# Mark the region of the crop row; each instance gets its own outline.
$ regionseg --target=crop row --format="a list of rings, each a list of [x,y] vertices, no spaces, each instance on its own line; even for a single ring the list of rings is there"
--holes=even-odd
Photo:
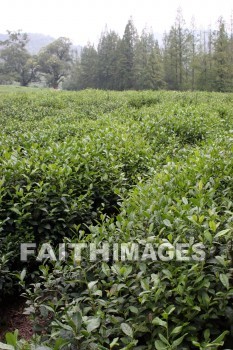
[[[1,243],[0,278],[0,287],[2,299],[15,288],[19,288],[16,278],[9,275],[9,271],[20,277],[21,285],[25,283],[30,313],[34,320],[35,332],[40,335],[38,342],[52,349],[66,348],[77,349],[175,349],[216,348],[231,341],[232,305],[232,251],[230,247],[232,236],[232,194],[233,190],[232,173],[232,144],[233,139],[232,98],[229,94],[158,92],[108,92],[91,90],[77,93],[38,91],[33,93],[3,94],[0,106],[2,125],[0,148],[0,167],[1,171],[0,194],[0,239]],[[32,258],[28,266],[19,261],[20,243],[29,242],[58,244],[63,241],[71,243],[92,242],[101,248],[104,241],[110,244],[126,242],[139,244],[143,250],[147,244],[178,243],[188,244],[197,242],[205,246],[205,258],[202,262],[152,261],[113,262],[111,256],[108,262],[98,260],[95,264],[87,259],[78,265],[71,262],[43,263],[40,267]],[[47,331],[45,335],[40,328],[46,324]],[[29,273],[19,274],[24,267]]]

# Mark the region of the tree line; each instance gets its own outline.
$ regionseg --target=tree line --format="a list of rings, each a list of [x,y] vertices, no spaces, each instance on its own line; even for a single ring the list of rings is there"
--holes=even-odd
[[[226,23],[221,16],[218,21],[218,26],[217,30],[198,31],[193,20],[190,29],[186,26],[181,10],[178,10],[176,20],[168,32],[164,34],[163,43],[159,44],[151,30],[145,29],[139,34],[131,18],[127,23],[122,38],[114,30],[104,30],[96,47],[89,43],[83,47],[80,54],[72,52],[70,39],[60,38],[42,49],[37,56],[32,56],[26,51],[27,34],[9,32],[9,40],[0,43],[2,47],[0,51],[0,81],[9,79],[19,81],[21,85],[27,86],[31,82],[42,78],[47,85],[55,88],[63,81],[63,89],[76,90],[91,88],[118,90],[127,90],[131,89],[138,90],[149,89],[156,90],[160,89],[181,90],[233,91],[233,20],[228,30]]]
[[[27,86],[31,83],[36,82],[43,82],[47,87],[57,88],[64,78],[68,75],[72,65],[71,42],[68,38],[61,37],[45,47],[41,49],[38,55],[31,55],[26,48],[26,46],[29,40],[27,33],[23,33],[20,31],[14,32],[8,31],[8,39],[4,41],[0,41],[0,84],[9,84],[17,82],[22,86]]]

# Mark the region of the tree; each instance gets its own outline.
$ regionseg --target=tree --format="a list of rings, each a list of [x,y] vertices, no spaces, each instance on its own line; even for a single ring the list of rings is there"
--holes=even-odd
[[[40,69],[40,72],[44,75],[47,85],[56,89],[57,89],[59,85],[63,80],[69,73],[71,62],[72,60],[70,51],[71,43],[69,39],[64,37],[61,37],[56,40],[42,49],[39,53],[38,57],[38,61]]]
[[[98,86],[97,73],[97,62],[98,58],[97,56],[97,52],[93,45],[89,43],[88,45],[84,47],[81,53],[81,58],[79,72],[80,85],[81,89],[90,88],[97,88]]]
[[[198,59],[197,50],[198,42],[198,38],[196,34],[196,30],[195,21],[194,17],[192,17],[191,25],[190,38],[190,52],[191,50],[190,60],[191,80],[190,84],[191,90],[194,90],[196,87],[197,70],[198,64]]]
[[[21,33],[21,31],[15,32],[8,31],[8,39],[0,42],[0,46],[2,46],[0,53],[0,58],[2,62],[0,72],[5,81],[11,82],[15,81],[19,82],[21,86],[27,86],[31,82],[37,80],[37,75],[38,67],[36,57],[30,55],[26,48],[26,45],[29,41],[27,33]]]
[[[153,33],[147,31],[145,28],[142,32],[140,39],[136,41],[135,47],[134,70],[134,88],[139,89],[158,89],[164,87],[165,84],[163,80],[163,71],[162,58],[158,43],[155,39]]]
[[[65,78],[62,84],[62,88],[66,90],[79,90],[83,87],[81,87],[80,76],[80,57],[78,56],[77,55],[75,59],[72,63],[72,65],[68,76],[66,77]]]
[[[172,90],[178,89],[178,67],[176,43],[176,32],[174,27],[172,27],[169,32],[169,34],[165,33],[164,38],[164,52],[163,59],[165,76],[165,80],[169,89],[174,89]]]
[[[134,81],[134,72],[133,72],[135,52],[135,46],[137,38],[137,32],[132,20],[131,18],[126,25],[123,37],[119,42],[118,47],[118,58],[117,73],[118,89],[123,90],[132,89]]]
[[[181,10],[179,8],[177,15],[175,24],[173,25],[168,34],[165,35],[164,42],[164,60],[165,80],[171,90],[172,89],[181,90],[187,88],[187,83],[189,72],[189,68],[190,40],[190,35],[188,31],[184,26],[184,21]]]
[[[213,57],[212,53],[213,49],[213,33],[210,27],[208,31],[209,32],[204,31],[200,33],[200,41],[197,56],[198,65],[197,66],[196,87],[198,90],[207,91],[211,91],[213,88]]]
[[[233,10],[231,14],[230,29],[230,58],[229,56],[231,68],[230,70],[230,73],[233,79]],[[231,90],[232,91],[233,89],[233,83],[232,81]]]
[[[214,41],[213,66],[214,77],[213,86],[214,90],[223,92],[225,91],[229,91],[231,86],[231,62],[230,45],[230,41],[228,35],[226,31],[225,24],[222,17],[220,17],[218,23],[219,21],[219,27]]]
[[[108,32],[107,29],[102,35],[99,42],[98,47],[98,61],[97,65],[98,75],[98,87],[102,89],[117,89],[117,83],[118,85],[117,76],[117,64],[118,52],[119,36],[113,31]]]

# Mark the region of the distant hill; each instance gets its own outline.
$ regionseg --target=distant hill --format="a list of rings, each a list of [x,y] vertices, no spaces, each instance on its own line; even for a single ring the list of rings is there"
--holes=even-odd
[[[49,44],[55,40],[56,39],[48,35],[46,35],[35,33],[28,33],[29,37],[29,42],[27,46],[28,51],[33,54],[37,54],[40,50],[40,49]]]
[[[28,51],[32,54],[37,54],[40,50],[42,48],[54,41],[57,38],[50,37],[52,36],[36,33],[28,33],[29,38],[29,42],[27,46]],[[8,36],[7,34],[0,34],[0,41],[6,40]],[[77,50],[77,52],[80,52],[81,48],[82,47],[78,45],[76,46],[72,46],[72,49]]]

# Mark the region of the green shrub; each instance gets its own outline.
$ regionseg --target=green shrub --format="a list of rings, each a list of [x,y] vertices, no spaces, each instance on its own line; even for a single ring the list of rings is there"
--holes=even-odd
[[[229,347],[232,341],[232,226],[232,106],[232,96],[228,94],[161,92],[112,92],[89,90],[77,93],[47,91],[27,92],[2,93],[0,105],[1,130],[0,149],[0,289],[1,297],[24,286],[28,300],[28,312],[33,318],[36,336],[30,343],[18,340],[18,334],[9,335],[7,342],[14,339],[15,348],[72,349],[198,349]],[[38,271],[38,264],[32,256],[27,265],[19,262],[20,242],[51,243],[55,246],[63,241],[68,243],[91,242],[100,247],[105,240],[110,243],[125,242],[139,243],[142,251],[147,243],[176,242],[186,243],[199,242],[205,245],[206,260],[199,262],[137,261],[115,262],[112,255],[109,262],[90,262],[88,256],[79,264],[73,262],[73,256],[66,262],[43,262]],[[47,329],[42,333],[41,325]]]
[[[84,349],[107,349],[114,345],[116,349],[163,349],[179,349],[181,344],[184,349],[204,349],[208,346],[216,349],[223,345],[225,336],[231,332],[233,290],[231,280],[232,264],[227,247],[232,238],[232,202],[228,204],[228,211],[225,207],[227,195],[220,200],[218,192],[224,177],[229,176],[232,168],[231,149],[227,139],[217,141],[214,145],[207,145],[202,151],[194,150],[184,164],[169,163],[147,183],[138,184],[130,193],[129,198],[122,202],[120,213],[115,220],[103,218],[102,224],[89,227],[90,234],[72,242],[96,242],[101,249],[103,242],[138,242],[143,248],[148,242],[158,243],[164,240],[171,243],[175,241],[183,243],[198,242],[204,244],[206,257],[204,261],[192,261],[188,262],[170,261],[97,262],[93,265],[87,258],[78,266],[70,261],[65,264],[57,262],[50,270],[48,266],[41,266],[41,281],[33,286],[28,292],[32,312],[34,316],[34,323],[39,331],[41,321],[49,320],[47,324],[49,336],[41,338],[48,344],[53,344],[58,336],[76,348]],[[225,157],[220,156],[224,151]]]

